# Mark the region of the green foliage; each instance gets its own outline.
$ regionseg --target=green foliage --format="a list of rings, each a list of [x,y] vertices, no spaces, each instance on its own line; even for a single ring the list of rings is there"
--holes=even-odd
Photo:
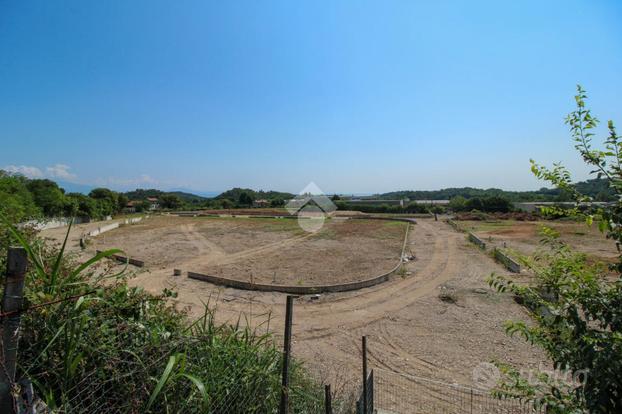
[[[235,188],[224,192],[217,196],[215,200],[220,200],[227,199],[235,203],[239,202],[240,197],[242,193],[246,193],[250,196],[252,200],[262,199],[271,200],[277,199],[286,200],[294,198],[293,194],[289,193],[273,191],[255,191],[251,189]]]
[[[67,195],[67,200],[75,206],[72,209],[68,214],[70,216],[97,218],[101,217],[102,215],[99,209],[99,206],[96,200],[90,197],[80,193],[71,193]]]
[[[399,214],[425,214],[430,212],[428,206],[414,202],[409,203],[403,207],[399,205],[377,204],[369,204],[355,203],[343,201],[334,202],[339,210],[358,211],[366,213],[376,213]]]
[[[450,200],[456,197],[469,198],[478,198],[501,197],[513,202],[553,201],[567,201],[571,199],[566,192],[558,188],[541,188],[536,191],[507,191],[495,188],[483,189],[468,187],[461,188],[451,188],[429,191],[399,191],[386,193],[374,196],[381,199],[403,199],[407,198],[411,200]],[[595,178],[582,182],[578,182],[572,185],[582,193],[598,199],[598,201],[610,201],[615,200],[615,194],[609,187],[607,181],[601,178]]]
[[[246,328],[246,324],[220,325],[215,322],[213,310],[206,305],[204,315],[193,322],[169,304],[168,299],[175,294],[167,289],[160,295],[154,296],[139,288],[127,286],[124,273],[111,274],[100,260],[117,252],[113,250],[101,253],[81,265],[64,251],[65,244],[58,250],[19,232],[5,220],[2,224],[27,251],[31,264],[25,285],[26,309],[22,317],[20,347],[17,376],[28,378],[34,383],[36,394],[45,400],[49,407],[58,412],[89,412],[103,404],[109,412],[174,413],[229,412],[260,413],[275,412],[278,405],[281,356],[270,335]],[[290,397],[293,412],[316,412],[322,398],[322,389],[309,379],[303,368],[294,361],[291,374],[292,382]]]
[[[270,201],[270,207],[276,208],[285,206],[285,200],[281,198],[275,198],[271,200]]]
[[[608,280],[605,265],[590,263],[584,255],[572,252],[569,247],[559,241],[558,234],[549,229],[544,229],[542,242],[546,248],[531,259],[523,262],[534,272],[536,283],[531,286],[519,285],[510,280],[493,275],[488,282],[499,290],[512,292],[527,306],[536,325],[508,321],[506,328],[509,334],[519,334],[531,343],[543,348],[553,361],[555,368],[570,371],[575,381],[565,382],[554,381],[546,375],[540,375],[537,384],[527,384],[514,370],[506,369],[506,379],[498,391],[499,395],[514,393],[547,405],[550,413],[590,412],[599,413],[622,413],[622,277],[622,256],[610,270],[617,272],[616,280]],[[585,106],[586,94],[579,86],[576,98],[577,109],[566,118],[576,147],[585,162],[593,168],[592,173],[608,182],[618,201],[614,204],[584,212],[579,207],[579,203],[593,199],[579,192],[572,182],[570,172],[560,164],[556,164],[550,169],[537,164],[532,160],[532,170],[537,177],[548,181],[567,194],[577,203],[577,207],[565,213],[584,219],[589,226],[595,221],[606,236],[618,242],[622,241],[622,170],[622,145],[611,120],[608,125],[609,137],[605,140],[604,151],[592,148],[593,131],[599,122]]]
[[[39,217],[42,213],[41,209],[36,205],[30,192],[27,187],[27,179],[20,176],[10,175],[0,170],[0,213],[16,221],[21,221],[26,219]]]
[[[49,217],[60,216],[64,213],[64,193],[55,182],[45,179],[35,179],[27,181],[27,187],[32,196],[35,203],[42,211],[44,215]]]
[[[456,196],[450,200],[449,207],[452,211],[456,212],[471,211],[475,210],[485,212],[500,212],[504,213],[512,210],[512,203],[506,198],[498,196],[493,196],[482,198],[476,197],[467,199],[461,196]]]
[[[172,194],[165,194],[160,197],[160,202],[162,207],[166,209],[173,209],[173,210],[181,208],[183,204],[182,200],[176,195]]]
[[[242,191],[239,195],[238,200],[238,204],[242,206],[251,206],[253,202],[253,198],[252,197],[248,192],[244,191]]]

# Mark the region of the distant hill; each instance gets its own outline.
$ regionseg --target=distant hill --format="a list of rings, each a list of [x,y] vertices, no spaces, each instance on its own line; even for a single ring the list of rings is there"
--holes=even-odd
[[[285,192],[271,191],[262,191],[264,190],[256,191],[251,189],[237,188],[233,188],[222,193],[217,196],[216,199],[227,199],[236,202],[238,201],[241,193],[245,192],[249,194],[252,199],[256,200],[260,199],[273,200],[278,199],[283,200],[287,200],[293,198],[294,194],[289,193]]]
[[[468,187],[460,188],[448,188],[439,190],[425,191],[397,191],[380,194],[371,197],[373,198],[384,199],[402,199],[407,198],[411,200],[446,200],[457,196],[461,196],[467,198],[498,196],[506,198],[512,201],[563,201],[568,200],[568,196],[558,189],[541,188],[535,191],[508,191],[494,188],[482,189]],[[587,181],[577,182],[575,185],[578,191],[591,197],[598,201],[609,201],[614,200],[614,192],[609,188],[608,183],[605,179],[592,179]]]
[[[155,189],[135,189],[137,190],[129,191],[124,193],[128,198],[130,200],[143,200],[149,197],[161,197],[162,195],[169,194],[178,196],[182,201],[190,203],[197,203],[209,200],[209,198],[186,192],[178,191],[167,192]]]

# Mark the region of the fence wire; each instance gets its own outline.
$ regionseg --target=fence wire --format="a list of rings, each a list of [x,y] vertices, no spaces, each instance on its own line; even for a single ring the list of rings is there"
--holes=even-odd
[[[542,413],[545,411],[530,404],[513,399],[499,400],[490,395],[488,391],[402,374],[375,368],[374,373],[374,407],[378,413],[389,414],[405,413],[414,414],[513,414]]]

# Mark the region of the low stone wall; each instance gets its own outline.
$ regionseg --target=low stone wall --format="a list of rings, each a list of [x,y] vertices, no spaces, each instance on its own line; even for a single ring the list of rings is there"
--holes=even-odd
[[[136,217],[132,218],[124,219],[123,224],[126,224],[131,225],[139,222],[142,221],[143,217]]]
[[[469,232],[468,235],[468,237],[469,241],[470,241],[479,247],[484,250],[486,249],[486,245],[484,241],[483,241],[473,234],[474,233]]]
[[[129,225],[137,223],[142,221],[143,217],[136,217],[125,219],[121,221],[98,227],[98,228],[86,234],[88,235],[86,236],[93,237],[97,236],[103,233],[117,228],[123,224]]]
[[[92,237],[98,236],[98,235],[111,230],[118,228],[120,224],[118,223],[114,223],[107,225],[98,227],[98,228],[88,233],[87,236]]]
[[[38,231],[68,226],[72,219],[72,218],[61,217],[59,218],[53,218],[42,220],[31,220],[18,224],[19,228],[27,227],[31,227]],[[75,217],[72,224],[76,224],[87,223],[91,220],[87,217]]]
[[[140,267],[144,267],[145,263],[144,261],[123,256],[119,255],[113,255],[109,257],[121,263],[128,263],[135,266]],[[97,250],[98,255],[99,254],[103,251]]]
[[[446,222],[457,231],[461,232],[463,231],[461,227],[454,221],[450,219],[449,218]]]
[[[372,220],[380,220],[393,221],[406,222],[411,224],[415,224],[417,223],[415,219],[414,218],[398,217],[393,217],[371,216],[353,216],[349,218],[351,219]]]
[[[497,248],[496,247],[493,251],[494,258],[505,266],[509,271],[516,273],[521,273],[521,268],[520,264]]]
[[[216,285],[225,286],[244,290],[263,291],[277,292],[302,295],[335,292],[340,292],[351,291],[374,286],[387,281],[392,274],[399,270],[403,263],[404,255],[408,240],[409,228],[408,224],[405,233],[399,261],[396,266],[386,273],[361,281],[327,285],[311,286],[287,285],[259,284],[204,274],[188,271],[188,277],[193,279],[205,281]],[[398,221],[406,221],[413,225],[415,220],[403,219],[394,219]],[[384,220],[390,218],[376,218]]]

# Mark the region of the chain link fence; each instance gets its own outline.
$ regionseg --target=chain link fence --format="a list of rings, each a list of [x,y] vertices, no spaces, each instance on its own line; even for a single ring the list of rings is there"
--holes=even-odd
[[[500,400],[491,396],[489,391],[408,375],[375,368],[374,373],[374,408],[378,414],[395,414],[399,413],[420,414],[523,414],[544,413],[543,409],[536,408],[532,404],[513,399]]]

